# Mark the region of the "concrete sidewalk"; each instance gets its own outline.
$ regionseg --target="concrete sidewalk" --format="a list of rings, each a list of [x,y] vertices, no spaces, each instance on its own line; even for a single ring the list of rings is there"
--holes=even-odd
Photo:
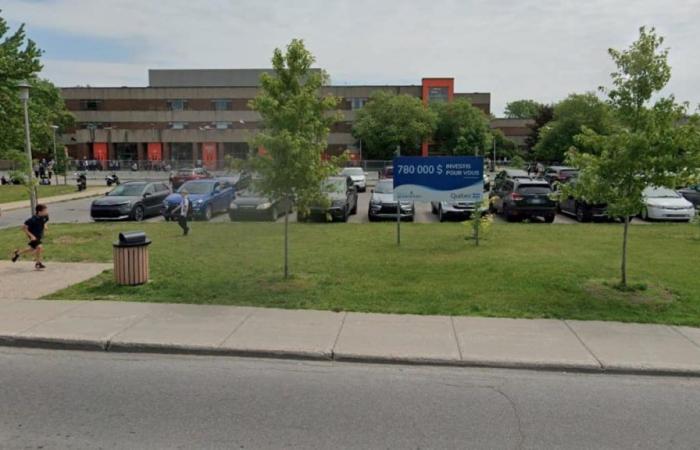
[[[84,191],[76,192],[54,196],[38,198],[39,203],[49,204],[62,202],[98,196],[100,196],[114,188],[112,187],[101,186],[99,187],[89,187]],[[30,204],[29,200],[25,200],[21,201],[4,203],[0,203],[0,211],[8,211],[25,208],[29,208]]]
[[[112,268],[113,264],[95,263],[72,263],[46,262],[50,269],[39,272],[35,271],[31,255],[27,255],[18,262],[0,261],[0,302],[19,299],[37,299],[94,277],[98,275],[105,270]]]
[[[371,314],[241,307],[96,301],[90,302],[27,300],[0,300],[0,345],[131,352],[145,352],[248,356],[413,364],[425,364],[574,371],[700,376],[700,329],[668,326],[597,322]]]

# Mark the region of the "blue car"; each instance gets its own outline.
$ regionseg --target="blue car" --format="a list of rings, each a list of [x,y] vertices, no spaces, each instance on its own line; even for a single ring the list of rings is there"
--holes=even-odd
[[[181,186],[176,193],[171,194],[165,198],[162,209],[162,213],[166,220],[172,220],[176,218],[178,213],[172,213],[181,201],[180,191],[186,190],[189,194],[189,198],[192,204],[192,213],[195,219],[206,220],[210,220],[214,214],[222,212],[228,212],[235,197],[235,189],[228,180],[216,179],[205,179],[201,180],[192,180],[185,183]]]

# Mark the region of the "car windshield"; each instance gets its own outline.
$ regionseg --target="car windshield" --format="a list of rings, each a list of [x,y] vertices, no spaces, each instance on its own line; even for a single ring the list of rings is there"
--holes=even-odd
[[[110,196],[140,196],[144,189],[145,184],[124,184],[117,187],[108,194]]]
[[[677,198],[681,196],[678,193],[670,189],[661,187],[655,187],[651,188],[647,188],[644,192],[644,195],[649,198]]]
[[[384,194],[388,194],[393,193],[393,183],[389,181],[379,181],[375,187],[375,192],[377,193]]]
[[[332,178],[324,181],[322,187],[322,191],[328,193],[341,193],[345,191],[346,187],[346,180],[342,178]]]
[[[190,194],[206,194],[212,191],[213,187],[212,183],[193,182],[189,182],[182,185],[178,190],[179,193],[185,190]]]
[[[344,168],[341,173],[342,175],[349,176],[360,176],[364,175],[364,172],[362,168],[354,167],[347,167],[349,168]]]
[[[544,195],[548,194],[552,191],[548,186],[538,185],[522,185],[518,187],[517,191],[522,194],[531,195]]]
[[[262,195],[261,193],[257,191],[253,188],[248,188],[246,189],[241,191],[237,193],[237,196],[242,197],[252,198],[255,197],[261,197]]]

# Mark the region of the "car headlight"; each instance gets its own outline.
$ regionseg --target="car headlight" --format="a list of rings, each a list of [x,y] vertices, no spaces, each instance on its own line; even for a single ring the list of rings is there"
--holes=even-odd
[[[195,205],[202,205],[204,202],[204,200],[200,199],[198,200],[196,200],[195,203],[194,201]]]
[[[272,206],[270,202],[266,202],[261,204],[256,207],[257,210],[264,210],[269,208]]]
[[[238,205],[234,203],[231,203],[230,205],[230,209],[238,209]]]

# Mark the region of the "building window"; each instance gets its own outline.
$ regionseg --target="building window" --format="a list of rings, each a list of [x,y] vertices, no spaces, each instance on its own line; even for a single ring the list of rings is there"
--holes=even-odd
[[[439,102],[447,102],[449,98],[448,87],[431,87],[428,92],[428,103]]]
[[[186,129],[187,125],[187,123],[185,122],[172,122],[168,125],[170,125],[170,129]]]
[[[232,124],[231,122],[219,121],[217,122],[215,122],[215,128],[219,130],[223,130],[231,128]]]
[[[352,98],[348,99],[351,103],[351,109],[353,110],[357,110],[363,108],[368,99],[366,98],[361,98],[355,97],[357,98]]]
[[[101,100],[88,99],[86,100],[82,100],[80,101],[80,105],[82,110],[87,110],[92,111],[99,110],[102,102]]]
[[[223,99],[214,99],[216,100],[212,100],[212,106],[215,111],[227,111],[232,109],[232,102],[231,100]]]
[[[181,111],[186,109],[187,105],[187,101],[183,99],[176,99],[174,100],[169,100],[168,102],[168,106],[169,110],[174,111]]]

